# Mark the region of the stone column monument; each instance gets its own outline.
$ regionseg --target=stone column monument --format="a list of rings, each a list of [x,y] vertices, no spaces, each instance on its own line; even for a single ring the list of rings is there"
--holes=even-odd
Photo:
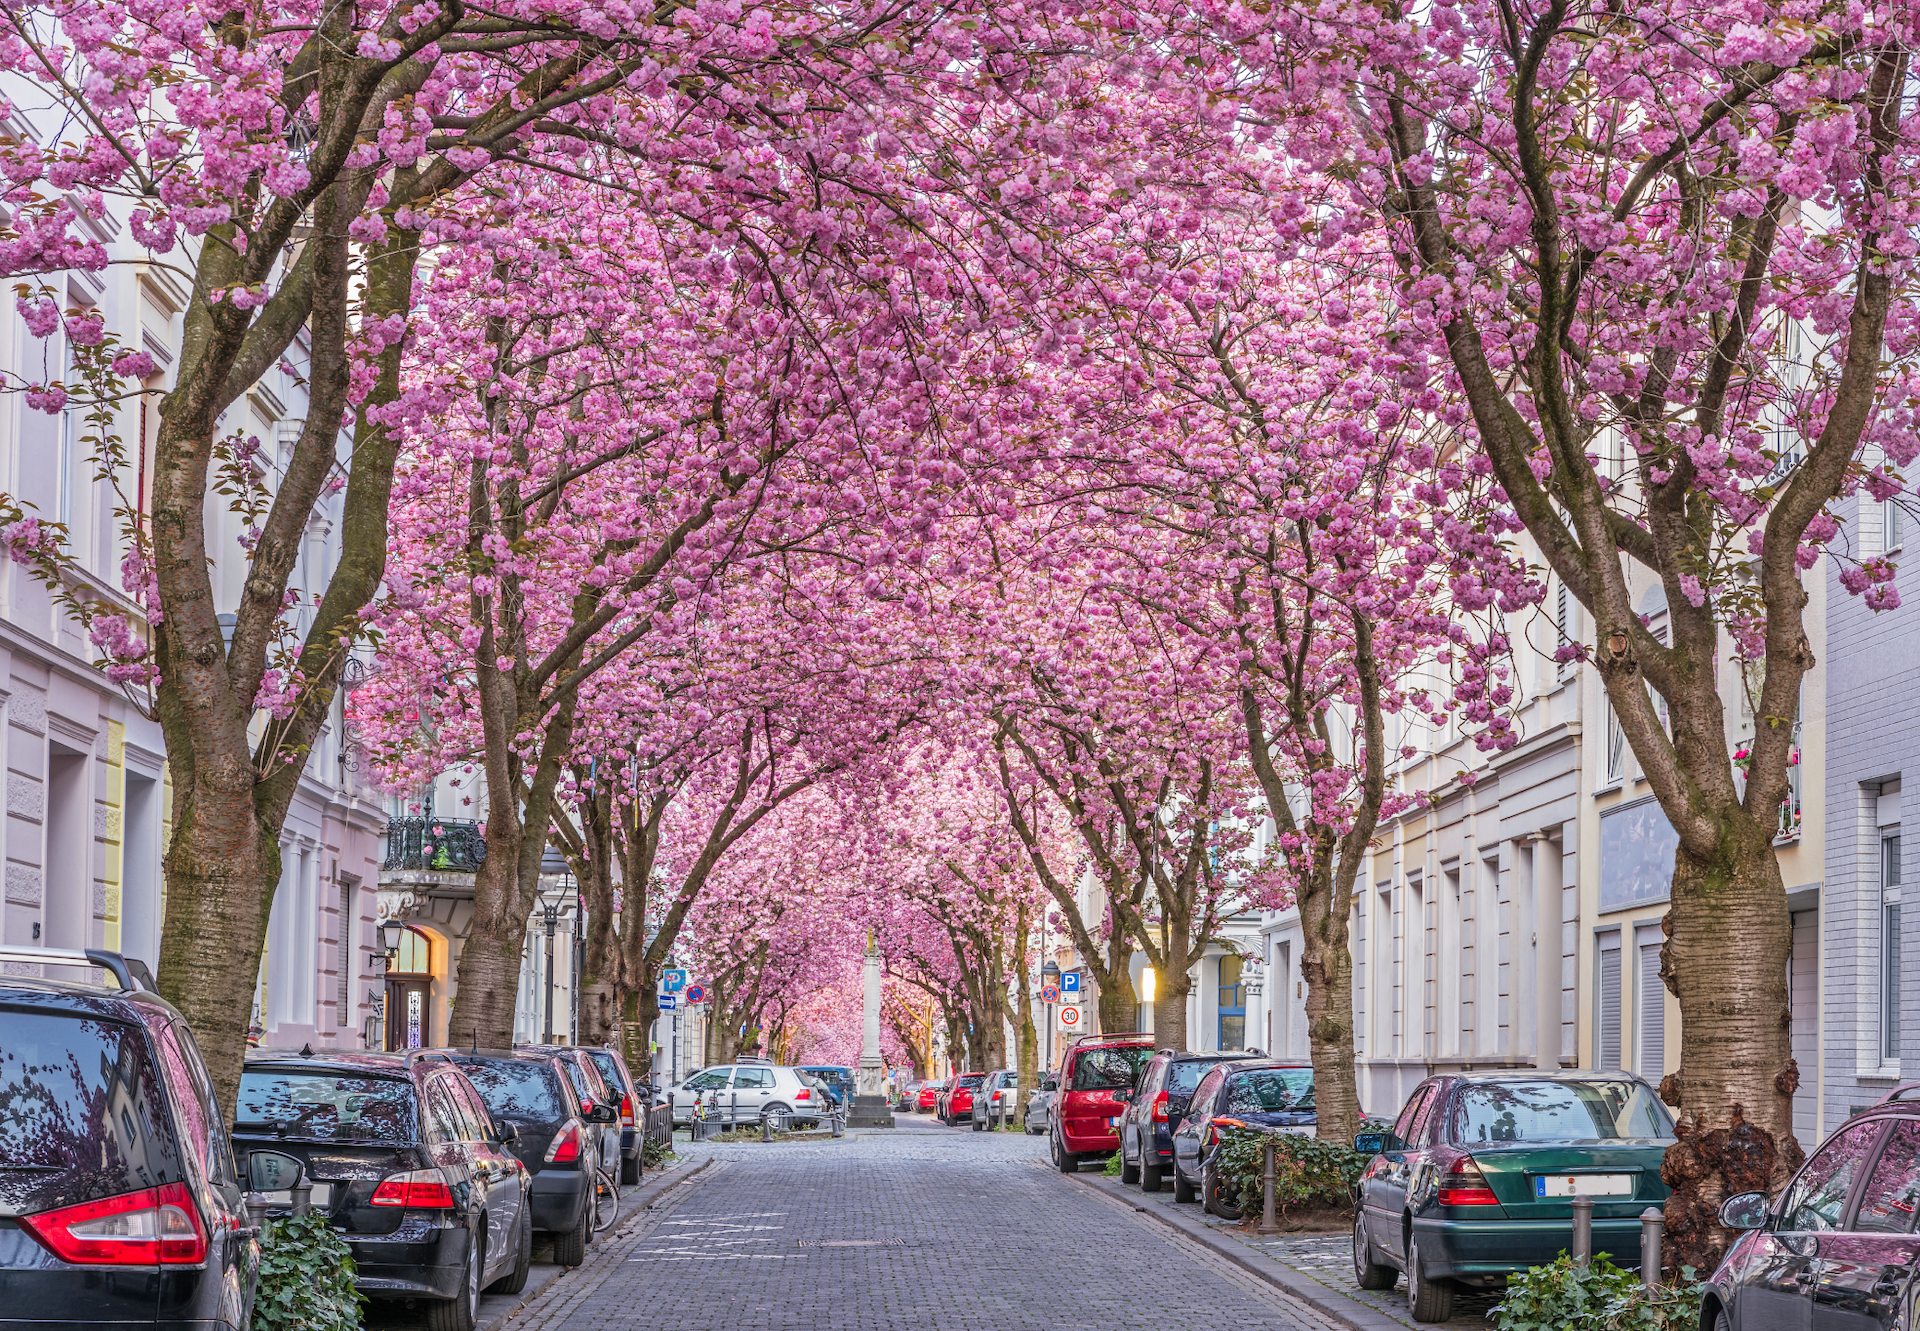
[[[863,960],[863,1041],[860,1062],[856,1074],[855,1093],[848,1120],[849,1127],[893,1128],[895,1124],[885,1092],[885,1073],[880,1051],[881,954],[869,929],[869,944]]]

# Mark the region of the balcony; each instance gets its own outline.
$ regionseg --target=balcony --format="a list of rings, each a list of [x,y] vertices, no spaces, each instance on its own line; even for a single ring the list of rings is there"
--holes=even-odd
[[[404,817],[391,820],[387,828],[387,853],[382,867],[383,871],[436,871],[452,873],[473,873],[486,859],[486,842],[476,821],[426,817]]]

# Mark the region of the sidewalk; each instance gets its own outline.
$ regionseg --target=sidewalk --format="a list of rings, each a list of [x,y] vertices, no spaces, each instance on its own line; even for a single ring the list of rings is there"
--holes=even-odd
[[[1486,1328],[1488,1310],[1500,1300],[1498,1294],[1463,1290],[1456,1296],[1454,1316],[1445,1324],[1414,1323],[1407,1308],[1404,1281],[1389,1291],[1361,1291],[1353,1280],[1351,1238],[1349,1232],[1294,1234],[1258,1237],[1208,1213],[1198,1204],[1176,1204],[1169,1185],[1157,1194],[1122,1185],[1117,1178],[1082,1171],[1075,1179],[1131,1206],[1358,1331],[1428,1331],[1432,1326]]]

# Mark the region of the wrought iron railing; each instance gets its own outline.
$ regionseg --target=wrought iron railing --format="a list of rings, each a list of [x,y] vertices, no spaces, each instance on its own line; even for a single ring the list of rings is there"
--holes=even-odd
[[[478,823],[473,821],[425,817],[404,817],[391,820],[387,828],[387,854],[382,868],[389,870],[438,870],[452,872],[476,871],[486,858],[486,844]]]

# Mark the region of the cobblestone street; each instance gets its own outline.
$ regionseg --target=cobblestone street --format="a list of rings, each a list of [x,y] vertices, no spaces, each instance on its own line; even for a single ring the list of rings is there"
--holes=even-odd
[[[742,1328],[806,1328],[810,1331],[1009,1331],[1195,1327],[1334,1328],[1338,1323],[1126,1206],[1050,1169],[1040,1137],[959,1132],[904,1119],[899,1130],[816,1143],[681,1149],[715,1156],[712,1165],[618,1235],[595,1246],[586,1266],[563,1278],[507,1325],[516,1331],[671,1326],[697,1331]]]

